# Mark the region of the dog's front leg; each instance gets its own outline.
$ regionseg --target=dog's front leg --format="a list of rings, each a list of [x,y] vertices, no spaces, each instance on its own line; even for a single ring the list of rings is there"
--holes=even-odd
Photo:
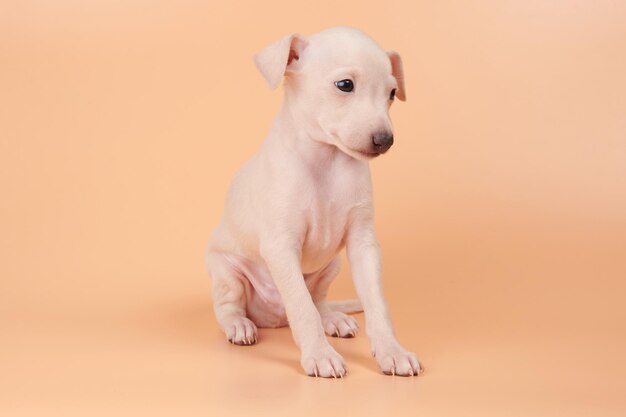
[[[364,309],[366,324],[366,332],[370,338],[372,353],[384,374],[391,375],[411,376],[421,374],[422,368],[415,354],[407,351],[400,345],[395,336],[390,317],[384,298],[381,275],[381,259],[379,245],[373,230],[372,208],[360,208],[354,215],[350,223],[346,240],[347,253],[351,266],[354,284]]]
[[[271,245],[265,245],[260,252],[269,269],[275,283],[281,295],[293,337],[301,352],[301,364],[307,374],[311,376],[330,377],[343,377],[347,371],[344,360],[330,345],[326,339],[320,316],[313,302],[310,294],[305,284],[300,264],[300,255],[296,245],[285,242],[277,242],[275,238]]]

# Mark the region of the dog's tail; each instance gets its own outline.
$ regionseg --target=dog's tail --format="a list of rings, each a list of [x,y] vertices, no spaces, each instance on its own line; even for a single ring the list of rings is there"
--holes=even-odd
[[[348,314],[351,314],[363,312],[362,305],[358,299],[349,299],[351,300],[327,301],[328,305],[331,310]]]

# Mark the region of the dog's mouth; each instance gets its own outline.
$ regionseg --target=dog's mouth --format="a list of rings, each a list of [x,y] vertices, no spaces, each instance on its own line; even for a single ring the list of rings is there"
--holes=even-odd
[[[333,131],[329,135],[335,139],[334,144],[342,151],[348,155],[356,159],[365,160],[371,160],[381,155],[387,151],[386,148],[384,152],[366,151],[361,150],[352,148],[345,145]]]
[[[346,147],[340,147],[345,153],[351,156],[356,159],[363,160],[371,160],[380,156],[386,152],[377,152],[357,150],[357,149]]]
[[[374,152],[367,152],[354,150],[354,152],[355,152],[364,157],[364,158],[371,159],[375,158],[381,155],[382,155],[382,153]]]

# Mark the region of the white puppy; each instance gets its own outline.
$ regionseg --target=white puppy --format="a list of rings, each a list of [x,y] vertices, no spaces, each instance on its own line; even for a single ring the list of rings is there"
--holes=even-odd
[[[289,35],[261,51],[255,58],[258,68],[274,90],[284,76],[284,102],[260,151],[240,169],[234,178],[227,195],[223,219],[211,236],[206,261],[213,285],[214,309],[218,322],[230,341],[236,344],[254,344],[257,340],[257,327],[276,327],[290,325],[294,339],[301,351],[301,364],[307,374],[324,377],[343,377],[347,371],[343,358],[331,347],[324,335],[351,337],[357,333],[357,321],[344,313],[360,310],[358,301],[333,303],[326,300],[327,290],[340,269],[339,251],[346,246],[354,283],[365,314],[367,333],[371,341],[372,352],[384,373],[407,376],[418,375],[422,368],[415,354],[406,351],[396,340],[383,295],[379,246],[374,234],[371,181],[368,161],[387,151],[393,143],[392,125],[388,113],[394,98],[405,99],[401,59],[397,53],[384,51],[369,37],[356,29],[340,27],[323,31],[307,38],[299,35]]]

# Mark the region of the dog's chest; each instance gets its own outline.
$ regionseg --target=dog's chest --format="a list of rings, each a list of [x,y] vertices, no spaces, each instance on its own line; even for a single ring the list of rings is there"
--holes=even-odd
[[[313,191],[307,205],[304,209],[307,222],[306,233],[303,248],[303,268],[314,270],[324,264],[342,248],[349,218],[350,211],[358,201],[354,189],[347,188],[345,179],[339,179],[335,178],[334,181],[320,181],[314,185]]]
[[[307,242],[312,249],[317,250],[323,250],[331,248],[335,246],[342,240],[344,232],[346,228],[349,206],[345,202],[340,199],[330,199],[323,201],[317,201],[310,206],[307,233]]]

